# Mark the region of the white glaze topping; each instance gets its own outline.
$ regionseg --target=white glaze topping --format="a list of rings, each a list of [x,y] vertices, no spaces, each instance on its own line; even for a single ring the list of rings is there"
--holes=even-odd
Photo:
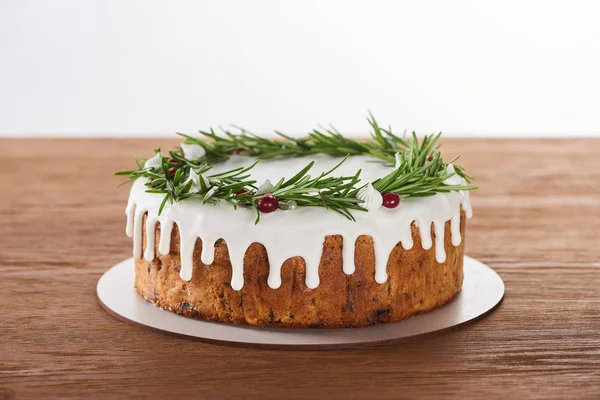
[[[395,163],[394,168],[396,169],[400,167],[402,158],[399,152],[396,152],[395,155]]]
[[[366,186],[359,190],[356,196],[359,199],[363,201],[362,206],[368,210],[372,211],[381,208],[383,202],[383,198],[381,194],[373,187],[371,183],[368,183]]]
[[[265,194],[269,192],[274,186],[269,179],[267,179],[259,186],[258,187],[256,191],[256,194]]]
[[[185,182],[186,184],[190,181],[192,181],[192,184],[190,188],[190,192],[199,192],[202,188],[200,181],[204,183],[205,187],[209,187],[209,182],[207,178],[193,170],[191,170],[189,175]]]
[[[201,146],[196,144],[190,144],[182,143],[180,146],[183,152],[184,157],[189,160],[197,160],[203,157],[206,153],[205,149]]]
[[[472,215],[468,191],[440,193],[430,197],[414,199],[403,199],[396,209],[377,208],[368,212],[353,211],[356,223],[332,211],[318,207],[301,207],[291,210],[281,210],[261,215],[261,221],[255,226],[255,212],[250,209],[234,209],[228,204],[208,205],[194,198],[166,206],[159,217],[158,210],[164,196],[146,193],[145,179],[140,178],[134,182],[126,210],[127,220],[126,235],[133,237],[135,258],[142,258],[142,229],[143,217],[147,212],[146,235],[148,242],[143,256],[148,262],[154,259],[154,232],[157,222],[161,227],[159,254],[169,254],[172,225],[177,224],[180,234],[181,279],[191,280],[193,267],[193,252],[197,237],[203,241],[201,260],[206,265],[214,261],[214,243],[223,238],[227,244],[232,267],[232,288],[239,291],[243,286],[243,261],[246,250],[254,242],[262,243],[267,250],[270,267],[268,285],[275,289],[281,285],[281,265],[290,257],[301,256],[306,264],[306,286],[313,289],[319,285],[319,264],[325,235],[339,235],[343,236],[343,270],[347,275],[354,272],[354,244],[359,235],[367,235],[373,238],[376,262],[375,269],[375,282],[384,283],[387,279],[386,267],[391,250],[399,243],[407,250],[413,247],[411,225],[413,221],[419,229],[422,246],[426,250],[435,247],[436,259],[441,264],[447,259],[444,247],[445,223],[450,220],[452,245],[457,246],[461,244],[460,225],[461,205],[469,219]],[[332,168],[340,160],[326,156],[261,161],[250,171],[253,179],[258,182],[291,177],[313,159],[316,163],[310,173],[314,175]],[[348,158],[333,175],[353,175],[358,169],[362,169],[362,182],[370,182],[389,173],[391,169],[367,157],[356,156]],[[246,157],[235,156],[226,162],[216,165],[210,174],[249,165],[251,160]],[[431,234],[432,224],[435,235],[435,245]]]
[[[462,177],[457,174],[456,173],[455,169],[452,163],[450,163],[446,166],[445,173],[451,173],[455,174],[444,180],[443,183],[446,185],[454,186],[455,185],[465,185],[465,181]]]
[[[144,163],[144,167],[147,168],[151,168],[149,167],[155,168],[160,167],[162,162],[162,156],[160,153],[156,153],[153,157],[149,159]]]

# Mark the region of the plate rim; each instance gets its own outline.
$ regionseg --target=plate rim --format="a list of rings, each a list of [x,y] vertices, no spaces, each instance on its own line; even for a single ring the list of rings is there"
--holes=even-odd
[[[398,343],[408,342],[423,338],[430,338],[461,329],[466,325],[477,322],[498,308],[503,302],[506,293],[504,282],[500,276],[495,270],[478,260],[465,255],[465,261],[469,260],[479,266],[491,271],[502,288],[502,292],[496,303],[484,311],[461,322],[437,329],[405,336],[384,338],[358,342],[338,343],[265,343],[224,339],[217,339],[210,337],[193,335],[188,333],[176,332],[163,328],[145,324],[118,313],[106,304],[102,299],[99,292],[101,282],[108,272],[125,264],[134,261],[133,256],[121,261],[105,271],[99,279],[96,286],[96,299],[104,310],[113,317],[132,326],[141,327],[149,331],[183,339],[219,345],[246,348],[255,348],[271,350],[328,350],[375,347]],[[204,324],[217,324],[230,329],[244,329],[274,331],[284,334],[286,330],[300,334],[304,332],[319,331],[324,329],[308,329],[274,328],[260,327],[197,319],[174,313],[156,306],[152,303],[142,299],[148,306],[159,312],[168,312],[178,317]],[[413,318],[409,318],[396,322],[356,328],[344,328],[330,329],[337,331],[354,331],[358,332],[365,329],[394,324],[400,324]],[[433,310],[415,315],[424,315],[441,309],[455,301],[462,292],[462,287],[455,297],[447,303]],[[131,291],[135,296],[139,296],[136,290]]]

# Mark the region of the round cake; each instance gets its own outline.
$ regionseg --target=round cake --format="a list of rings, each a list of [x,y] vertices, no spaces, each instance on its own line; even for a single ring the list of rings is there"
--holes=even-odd
[[[467,177],[459,166],[443,161],[436,147],[425,148],[427,143],[404,139],[386,151],[394,162],[376,162],[378,158],[363,150],[345,158],[328,151],[300,152],[271,156],[249,168],[267,150],[241,147],[239,139],[224,150],[232,153],[204,168],[219,142],[213,136],[206,142],[190,138],[167,157],[159,152],[151,159],[138,163],[138,170],[125,172],[133,183],[127,208],[127,234],[134,238],[135,288],[142,297],[158,306],[173,312],[205,320],[281,328],[346,328],[393,322],[433,309],[452,300],[462,290],[465,222],[471,216]],[[270,141],[285,149],[285,142]],[[307,138],[308,146],[318,141]]]

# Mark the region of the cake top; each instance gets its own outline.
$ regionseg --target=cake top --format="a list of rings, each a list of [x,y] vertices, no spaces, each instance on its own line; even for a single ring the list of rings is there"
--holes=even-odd
[[[346,138],[335,130],[315,131],[303,138],[295,139],[279,133],[280,141],[261,138],[243,130],[239,134],[200,132],[207,140],[185,135],[185,142],[164,156],[158,148],[153,158],[137,160],[138,169],[119,173],[134,182],[126,209],[128,235],[133,238],[135,259],[143,257],[150,263],[155,257],[155,225],[161,225],[158,252],[163,255],[169,254],[172,228],[178,226],[180,242],[181,278],[186,281],[192,278],[195,248],[198,238],[202,240],[201,261],[206,265],[212,265],[216,240],[226,241],[232,268],[231,287],[239,291],[243,286],[244,254],[252,243],[260,243],[266,248],[270,267],[268,285],[274,289],[281,285],[280,269],[286,259],[298,256],[303,258],[306,266],[306,286],[313,289],[319,285],[319,263],[324,237],[339,234],[343,239],[343,272],[351,275],[355,269],[354,258],[356,240],[363,235],[371,236],[374,244],[376,283],[387,281],[387,260],[393,248],[399,244],[407,251],[414,247],[413,226],[418,232],[420,246],[426,250],[433,249],[437,263],[446,261],[445,239],[447,223],[453,247],[461,244],[461,212],[467,219],[471,216],[469,176],[453,161],[442,160],[437,143],[440,135],[429,135],[419,141],[415,134],[398,136],[380,126],[370,116],[371,140],[359,141]],[[143,251],[143,230],[148,244]]]
[[[447,162],[442,158],[437,144],[440,134],[426,136],[419,142],[415,133],[398,135],[383,127],[370,115],[368,121],[371,127],[371,139],[365,141],[346,138],[334,129],[315,130],[304,137],[295,138],[276,132],[279,138],[274,140],[262,138],[242,129],[236,134],[227,131],[217,134],[212,129],[208,132],[200,131],[201,138],[180,134],[186,139],[179,147],[164,154],[157,148],[153,157],[146,159],[137,159],[137,169],[116,173],[130,177],[127,182],[141,178],[146,193],[161,196],[158,212],[159,216],[166,205],[195,200],[205,204],[228,204],[234,208],[251,209],[255,212],[255,224],[259,223],[261,215],[280,210],[292,210],[305,207],[319,207],[342,215],[352,221],[356,221],[356,214],[373,211],[382,207],[390,209],[402,208],[403,199],[430,197],[440,193],[461,192],[477,189],[469,184],[471,179],[462,168],[455,163],[458,157]]]

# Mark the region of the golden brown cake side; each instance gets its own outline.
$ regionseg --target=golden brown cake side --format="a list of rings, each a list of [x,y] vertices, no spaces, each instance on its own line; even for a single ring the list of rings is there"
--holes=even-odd
[[[461,245],[454,247],[451,242],[450,221],[445,224],[444,246],[447,254],[445,262],[437,263],[435,255],[435,243],[429,251],[422,248],[418,228],[412,225],[413,249],[406,250],[398,243],[391,252],[387,265],[388,280],[382,284],[375,282],[375,259],[372,239],[368,236],[360,236],[357,240],[355,254],[356,271],[349,276],[342,271],[342,237],[337,235],[325,237],[319,269],[320,285],[313,290],[306,287],[304,261],[299,257],[290,258],[283,265],[281,271],[282,285],[275,290],[268,286],[269,265],[267,252],[262,244],[254,243],[247,250],[244,260],[244,286],[239,292],[231,288],[232,271],[226,243],[221,239],[215,246],[215,258],[212,264],[206,265],[201,262],[202,241],[198,239],[195,246],[192,280],[186,282],[180,278],[179,233],[176,225],[172,231],[170,252],[167,256],[159,254],[160,226],[156,226],[155,257],[152,263],[140,258],[135,260],[135,287],[139,294],[156,305],[174,312],[201,319],[269,327],[302,328],[337,328],[358,327],[398,321],[413,315],[430,310],[446,303],[455,297],[462,287],[465,228],[465,213],[461,211],[460,223]],[[142,246],[145,250],[147,243],[144,233]]]

